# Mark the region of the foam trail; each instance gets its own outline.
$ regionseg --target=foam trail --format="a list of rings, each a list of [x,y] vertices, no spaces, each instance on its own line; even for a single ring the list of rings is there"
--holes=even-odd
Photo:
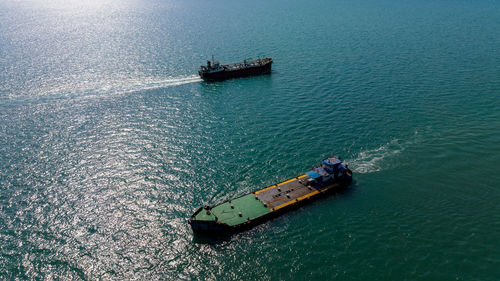
[[[362,151],[358,154],[356,158],[347,160],[354,172],[359,173],[369,173],[381,171],[383,167],[383,160],[387,158],[401,153],[404,149],[397,139],[396,139],[386,144],[374,149]]]
[[[95,92],[104,93],[126,93],[147,90],[164,88],[176,86],[193,83],[199,82],[203,81],[199,76],[195,75],[180,77],[173,77],[163,80],[153,81],[155,80],[142,82],[140,81],[134,81],[119,85],[114,85],[110,87],[104,87]]]
[[[12,99],[18,99],[20,100],[53,97],[55,98],[64,97],[72,98],[77,97],[92,97],[105,95],[122,94],[146,90],[166,88],[187,84],[201,82],[202,80],[198,75],[191,75],[190,76],[172,77],[164,79],[145,78],[127,79],[109,79],[98,81],[94,81],[82,77],[77,82],[69,80],[65,83],[61,85],[47,85],[28,89],[26,93],[13,93],[9,97]]]
[[[407,141],[402,142],[398,139],[394,139],[391,141],[377,148],[361,151],[354,159],[350,159],[346,160],[350,168],[356,173],[371,173],[380,171],[388,167],[395,167],[394,159],[390,159],[400,154],[409,146],[417,142],[418,138],[418,133],[419,132],[415,131],[414,137]]]

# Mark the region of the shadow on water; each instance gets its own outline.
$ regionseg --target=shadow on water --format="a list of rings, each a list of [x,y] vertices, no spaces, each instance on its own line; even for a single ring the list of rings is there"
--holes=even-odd
[[[210,236],[194,233],[193,232],[192,242],[196,244],[217,245],[219,245],[225,242],[230,242],[234,234],[230,235],[224,235]]]
[[[268,83],[272,82],[273,75],[276,75],[274,70],[272,73],[270,73],[259,75],[233,78],[221,80],[203,80],[201,84],[204,89],[211,91],[218,89],[225,86],[233,84],[238,83],[242,85],[246,85],[252,83]]]

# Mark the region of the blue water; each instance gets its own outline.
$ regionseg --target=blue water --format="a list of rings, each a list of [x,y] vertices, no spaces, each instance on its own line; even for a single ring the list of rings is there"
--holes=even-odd
[[[389,0],[351,1],[174,1],[146,0],[124,1],[5,1],[0,3],[0,279],[148,280],[499,280],[500,274],[500,1],[393,1]],[[224,239],[207,239],[193,236],[186,220],[199,205],[223,201],[304,172],[331,152],[343,157],[354,171],[354,182],[348,191],[328,197],[247,231]],[[196,75],[198,67],[213,55],[224,64],[258,56],[272,56],[275,61],[271,75],[204,84]]]

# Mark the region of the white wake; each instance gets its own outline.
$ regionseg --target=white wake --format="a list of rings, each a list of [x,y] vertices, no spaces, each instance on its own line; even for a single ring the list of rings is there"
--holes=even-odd
[[[103,87],[93,90],[87,91],[101,94],[108,93],[112,94],[115,93],[127,93],[148,90],[165,88],[182,85],[199,82],[203,81],[199,76],[195,75],[190,76],[175,77],[171,77],[164,79],[159,80],[157,79],[149,79],[133,80],[118,82],[109,83],[109,84]]]
[[[398,139],[394,139],[387,143],[376,148],[361,151],[352,159],[347,159],[346,161],[354,172],[359,173],[372,173],[380,171],[386,168],[397,166],[398,162],[396,158],[406,150],[411,145],[415,144],[419,139],[417,130],[412,138],[404,141]]]
[[[81,77],[77,79],[73,77],[66,79],[55,79],[44,81],[41,85],[37,86],[27,87],[26,92],[20,91],[13,92],[9,97],[13,99],[27,99],[53,97],[89,97],[107,95],[123,94],[140,91],[165,88],[194,83],[203,81],[199,76],[195,75],[186,76],[161,78],[149,78],[145,77],[137,78],[119,78],[99,80],[93,80],[89,78]]]

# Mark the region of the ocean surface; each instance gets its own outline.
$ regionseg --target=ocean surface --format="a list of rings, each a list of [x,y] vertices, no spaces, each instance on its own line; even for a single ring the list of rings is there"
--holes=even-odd
[[[1,0],[0,9],[0,280],[500,280],[500,1],[473,0],[343,0],[293,1],[113,0]],[[354,182],[348,190],[317,201],[250,230],[221,240],[194,236],[186,220],[197,207],[226,200],[307,171],[330,153],[341,156],[354,171]],[[213,55],[223,63],[272,55],[274,62],[272,75],[205,84],[197,76],[197,69]]]

